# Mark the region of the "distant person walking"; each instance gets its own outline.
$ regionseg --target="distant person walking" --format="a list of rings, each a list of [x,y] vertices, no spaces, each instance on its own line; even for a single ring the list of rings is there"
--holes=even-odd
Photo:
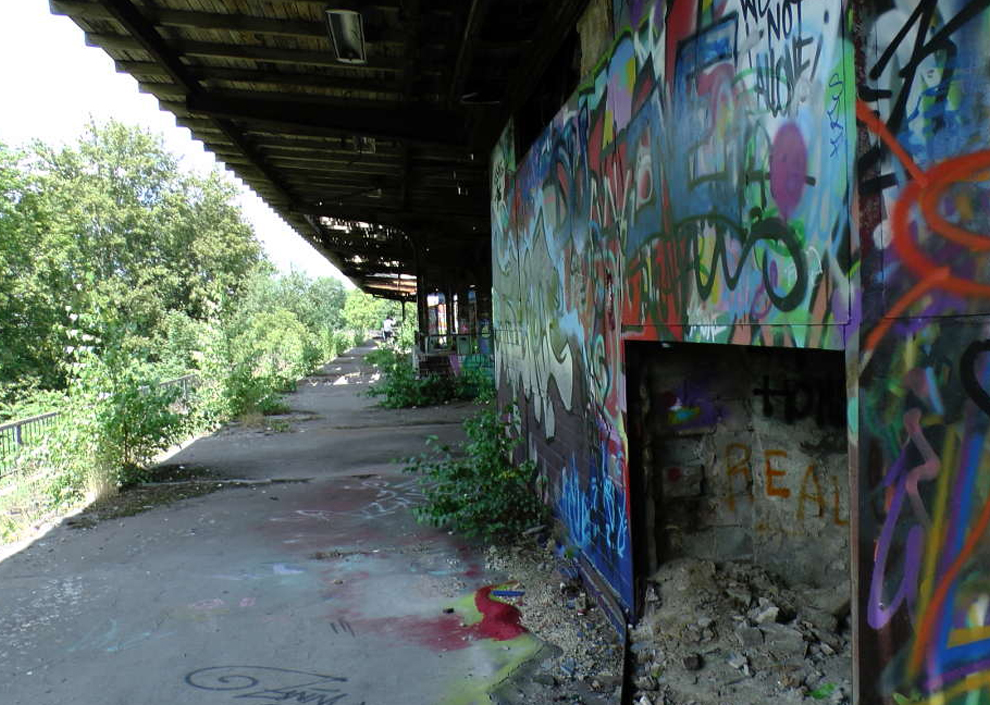
[[[387,315],[382,325],[382,332],[384,341],[389,342],[393,337],[394,321],[391,315]]]

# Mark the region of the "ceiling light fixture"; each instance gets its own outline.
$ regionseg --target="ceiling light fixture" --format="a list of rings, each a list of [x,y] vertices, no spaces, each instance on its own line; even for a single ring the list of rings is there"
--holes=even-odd
[[[337,60],[342,63],[362,65],[367,63],[365,38],[364,37],[362,16],[358,11],[327,8],[325,14],[328,34]]]

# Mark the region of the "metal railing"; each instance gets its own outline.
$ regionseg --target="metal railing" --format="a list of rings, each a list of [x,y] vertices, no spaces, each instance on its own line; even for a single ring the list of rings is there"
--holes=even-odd
[[[0,477],[6,476],[16,454],[23,448],[40,442],[48,432],[58,424],[63,412],[53,411],[22,419],[0,423]],[[179,386],[180,390],[179,401],[186,403],[191,391],[198,386],[199,378],[193,373],[159,383],[159,387]],[[141,388],[144,392],[150,388],[146,386]]]

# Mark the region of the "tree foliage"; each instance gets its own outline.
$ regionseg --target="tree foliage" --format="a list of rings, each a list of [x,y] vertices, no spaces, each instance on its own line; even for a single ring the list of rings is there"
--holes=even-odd
[[[55,148],[38,143],[19,153],[0,146],[0,250],[3,254],[0,289],[0,382],[5,388],[64,387],[69,384],[63,360],[66,331],[75,327],[69,315],[84,315],[97,327],[126,325],[132,339],[148,341],[160,336],[174,311],[200,322],[215,316],[225,301],[241,297],[246,275],[261,261],[261,248],[233,201],[234,187],[217,172],[204,177],[182,172],[175,157],[165,150],[161,138],[138,128],[114,122],[91,126],[77,145]],[[87,332],[101,338],[98,329]]]
[[[401,317],[401,304],[395,301],[372,296],[358,289],[353,289],[347,293],[342,315],[345,327],[360,333],[381,330],[383,321],[388,314],[398,321]]]

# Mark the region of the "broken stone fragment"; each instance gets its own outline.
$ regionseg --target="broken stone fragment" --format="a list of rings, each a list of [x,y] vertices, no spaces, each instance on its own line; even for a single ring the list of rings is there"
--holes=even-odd
[[[768,650],[778,656],[792,656],[805,657],[807,645],[801,632],[789,626],[774,623],[762,625],[759,629],[763,632]]]
[[[730,583],[724,590],[726,595],[745,608],[749,608],[752,602],[752,595],[748,589],[740,584]]]
[[[807,621],[816,629],[826,632],[836,632],[838,625],[838,618],[829,612],[812,607],[801,608],[801,619]]]
[[[643,691],[655,691],[659,687],[656,679],[649,675],[639,677],[634,680],[634,684],[637,689]]]
[[[775,604],[765,598],[760,597],[758,606],[751,611],[751,618],[758,624],[764,624],[770,622],[777,622],[780,614],[780,608]]]
[[[686,670],[691,671],[697,671],[701,669],[703,665],[702,657],[698,653],[693,653],[683,657],[683,664]]]
[[[840,586],[836,588],[812,589],[803,591],[800,596],[803,603],[839,617],[846,613],[850,610],[850,592],[848,586]]]
[[[746,656],[738,653],[732,653],[727,660],[728,665],[737,670],[741,670],[748,664],[748,660]]]
[[[753,648],[761,646],[764,642],[764,635],[761,630],[744,623],[736,627],[736,636],[743,648]]]

